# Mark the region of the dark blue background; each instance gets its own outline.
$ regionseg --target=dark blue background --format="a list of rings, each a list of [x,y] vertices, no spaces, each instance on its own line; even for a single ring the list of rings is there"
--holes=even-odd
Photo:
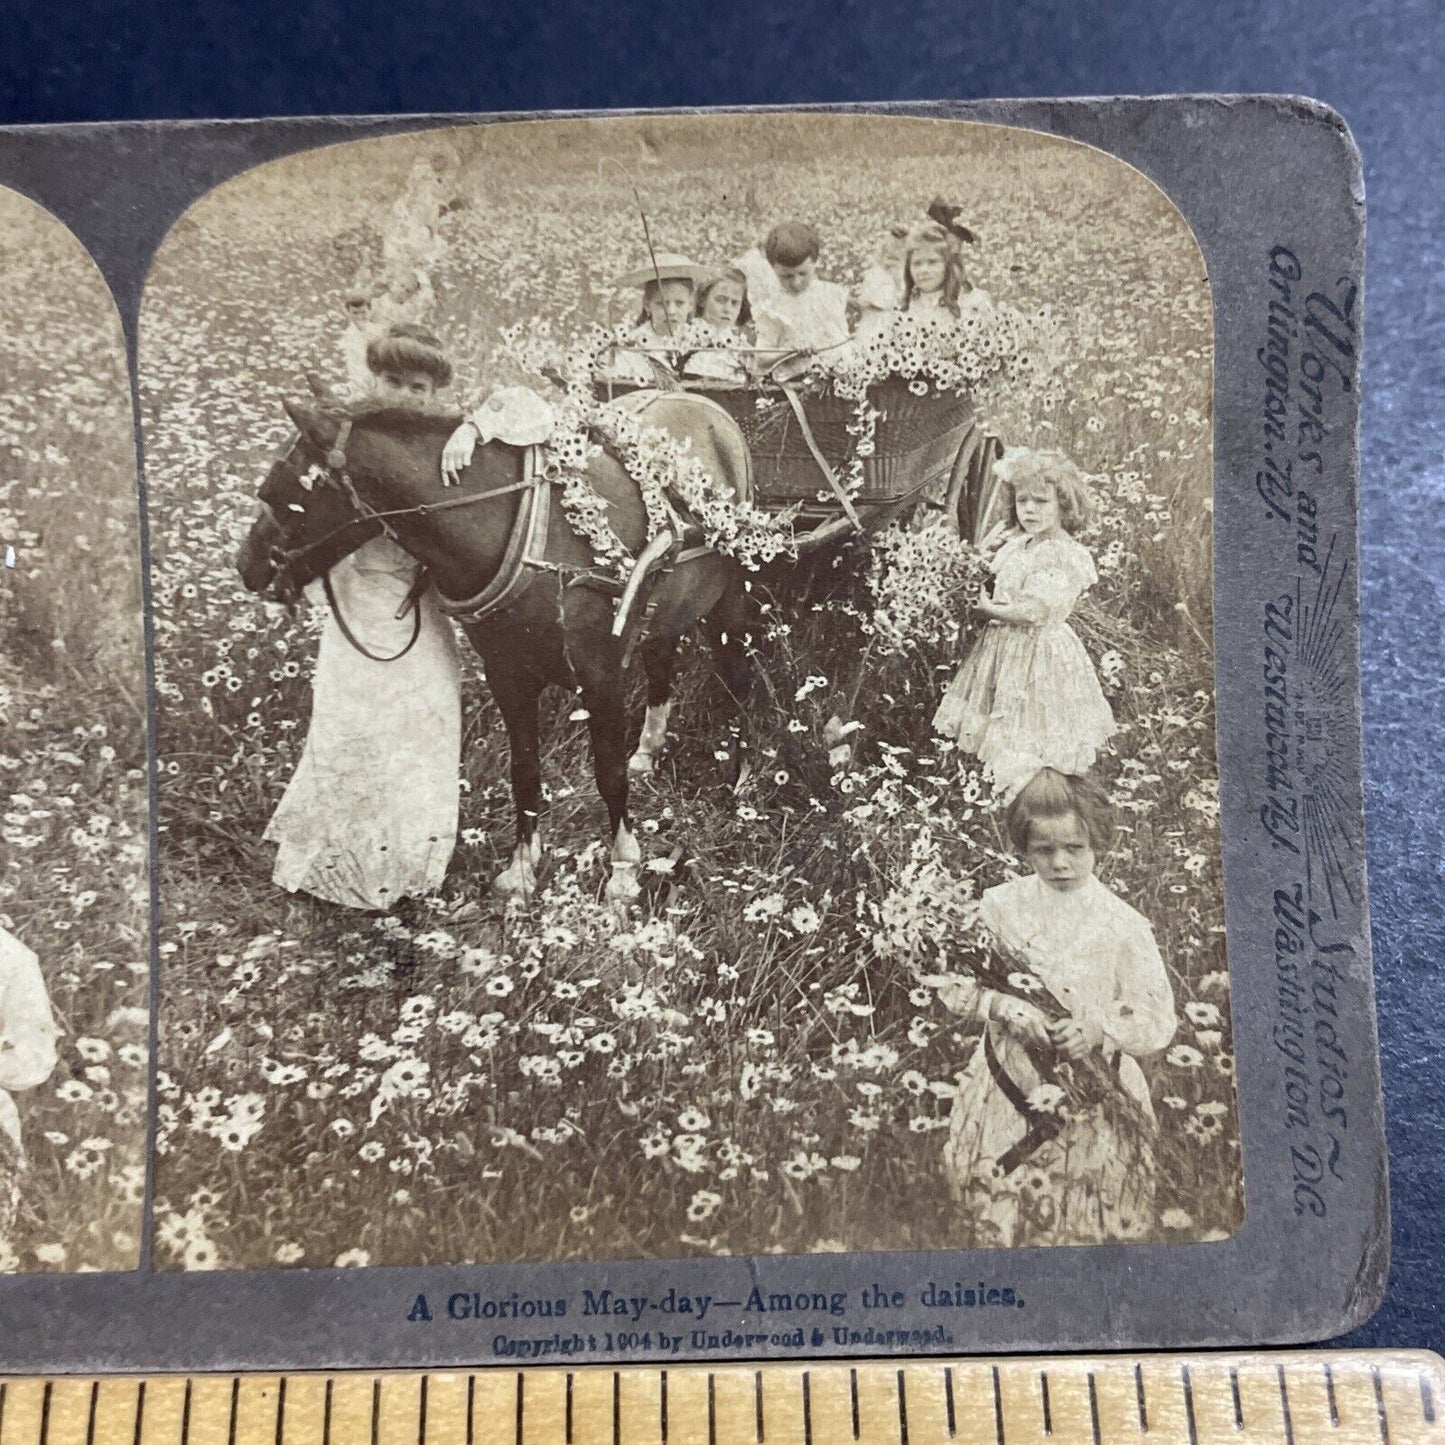
[[[693,105],[1205,91],[1268,91],[1310,94],[1343,112],[1365,153],[1369,222],[1363,481],[1364,679],[1373,928],[1392,1168],[1395,1249],[1387,1303],[1357,1342],[1445,1348],[1437,1271],[1444,1223],[1439,1041],[1445,1010],[1442,903],[1445,886],[1445,552],[1442,295],[1445,132],[1445,9],[1435,0],[1154,5],[1150,0],[1019,0],[745,0],[693,5],[663,0],[646,7],[573,0],[532,7],[420,0],[274,5],[259,0],[140,4],[19,0],[0,19],[0,123],[146,118]]]

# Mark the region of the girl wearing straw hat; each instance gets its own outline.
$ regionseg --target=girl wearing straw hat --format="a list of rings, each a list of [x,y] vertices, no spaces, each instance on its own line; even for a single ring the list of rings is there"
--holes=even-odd
[[[658,378],[656,362],[674,368],[679,355],[685,348],[687,325],[694,312],[697,284],[710,276],[709,270],[678,253],[658,252],[645,264],[617,279],[618,289],[638,287],[642,292],[642,308],[626,339],[638,348],[616,351],[602,374],[602,380],[642,386],[655,384]]]

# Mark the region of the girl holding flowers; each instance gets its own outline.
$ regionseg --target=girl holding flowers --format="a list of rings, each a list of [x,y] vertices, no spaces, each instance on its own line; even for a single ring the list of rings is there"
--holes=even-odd
[[[982,543],[994,581],[992,596],[980,597],[975,610],[989,621],[945,693],[933,719],[935,729],[984,762],[998,787],[1007,794],[1026,776],[1043,765],[1068,774],[1084,774],[1117,727],[1090,658],[1067,620],[1082,593],[1098,579],[1089,550],[1072,536],[1092,517],[1092,503],[1082,471],[1060,451],[1024,451],[1007,455],[996,469],[1010,523],[997,525]]]
[[[955,1199],[991,1230],[984,1246],[1091,1243],[1148,1236],[1154,1226],[1156,1124],[1147,1081],[1138,1060],[1166,1047],[1177,1028],[1173,992],[1149,922],[1095,877],[1096,860],[1109,846],[1112,830],[1110,802],[1094,782],[1042,768],[1019,792],[1005,813],[1008,837],[1031,873],[985,891],[980,916],[994,938],[993,961],[970,973],[926,976],[948,1007],[983,1024],[983,1037],[959,1083],[944,1162]]]

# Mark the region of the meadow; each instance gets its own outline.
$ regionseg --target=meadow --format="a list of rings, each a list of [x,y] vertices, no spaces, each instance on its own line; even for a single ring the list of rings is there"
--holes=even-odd
[[[702,650],[685,650],[669,754],[632,800],[649,872],[643,901],[624,917],[603,904],[602,816],[572,699],[549,700],[544,749],[547,857],[534,906],[507,914],[486,892],[513,838],[504,732],[475,666],[466,681],[462,836],[443,898],[403,916],[364,918],[275,890],[261,833],[301,753],[318,616],[291,617],[243,592],[231,566],[267,463],[291,436],[280,406],[312,370],[339,380],[343,297],[417,157],[435,153],[453,198],[430,265],[437,328],[460,357],[459,397],[517,378],[493,359],[501,327],[541,316],[563,333],[625,311],[607,282],[644,255],[639,198],[656,245],[719,261],[749,247],[780,216],[811,218],[825,234],[824,274],[855,282],[887,228],[941,192],[965,203],[982,242],[969,260],[974,283],[1044,322],[1059,339],[1056,385],[997,397],[987,424],[1007,441],[1064,447],[1094,477],[1103,516],[1088,538],[1102,578],[1080,623],[1123,729],[1103,769],[1125,825],[1100,874],[1154,923],[1181,1009],[1175,1045],[1147,1064],[1161,1121],[1160,1238],[1221,1238],[1242,1211],[1221,897],[1210,610],[1212,318],[1203,264],[1180,217],[1142,178],[1093,152],[1036,137],[979,132],[962,148],[934,127],[850,130],[847,146],[813,122],[788,123],[764,146],[681,122],[672,130],[629,122],[609,139],[507,140],[506,131],[398,139],[275,164],[218,190],[178,224],[155,264],[143,307],[140,360],[154,587],[160,778],[161,991],[156,1263],[185,1269],[952,1247],[989,1242],[950,1201],[940,1160],[955,1081],[976,1041],[911,975],[944,965],[982,890],[1016,872],[981,781],[929,732],[933,704],[960,660],[961,619],[908,587],[905,540],[759,579],[768,625],[757,654],[765,700],[751,720],[758,767],[737,796],[721,786],[721,699]]]
[[[37,953],[61,1035],[58,1066],[46,1084],[17,1096],[28,1161],[15,1237],[0,1241],[0,1270],[133,1270],[140,1257],[150,1045],[149,823],[138,503],[130,396],[119,318],[98,271],[66,230],[23,197],[0,191],[0,387],[0,552],[13,547],[13,564],[0,568],[0,923]]]

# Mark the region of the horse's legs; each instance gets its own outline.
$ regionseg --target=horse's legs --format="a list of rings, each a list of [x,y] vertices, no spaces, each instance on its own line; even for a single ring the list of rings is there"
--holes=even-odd
[[[636,775],[647,775],[653,772],[657,755],[664,750],[671,704],[671,690],[677,643],[673,637],[648,638],[641,646],[639,652],[647,679],[647,710],[637,746],[628,763],[628,771]]]
[[[489,672],[489,681],[508,733],[513,796],[516,813],[516,840],[509,864],[492,885],[500,894],[529,898],[535,889],[536,870],[541,854],[538,820],[541,798],[541,781],[539,751],[539,703],[541,684],[534,679],[508,676],[494,683]]]
[[[716,668],[734,706],[734,712],[728,726],[728,785],[737,789],[749,773],[747,725],[756,679],[755,668],[749,652],[758,618],[755,606],[739,575],[728,587],[717,604],[703,621],[703,627],[713,647]]]
[[[638,876],[641,854],[627,819],[628,779],[624,690],[620,676],[611,676],[583,684],[582,699],[587,711],[596,783],[608,812],[611,844],[611,868],[606,894],[612,902],[630,902],[640,891]]]

